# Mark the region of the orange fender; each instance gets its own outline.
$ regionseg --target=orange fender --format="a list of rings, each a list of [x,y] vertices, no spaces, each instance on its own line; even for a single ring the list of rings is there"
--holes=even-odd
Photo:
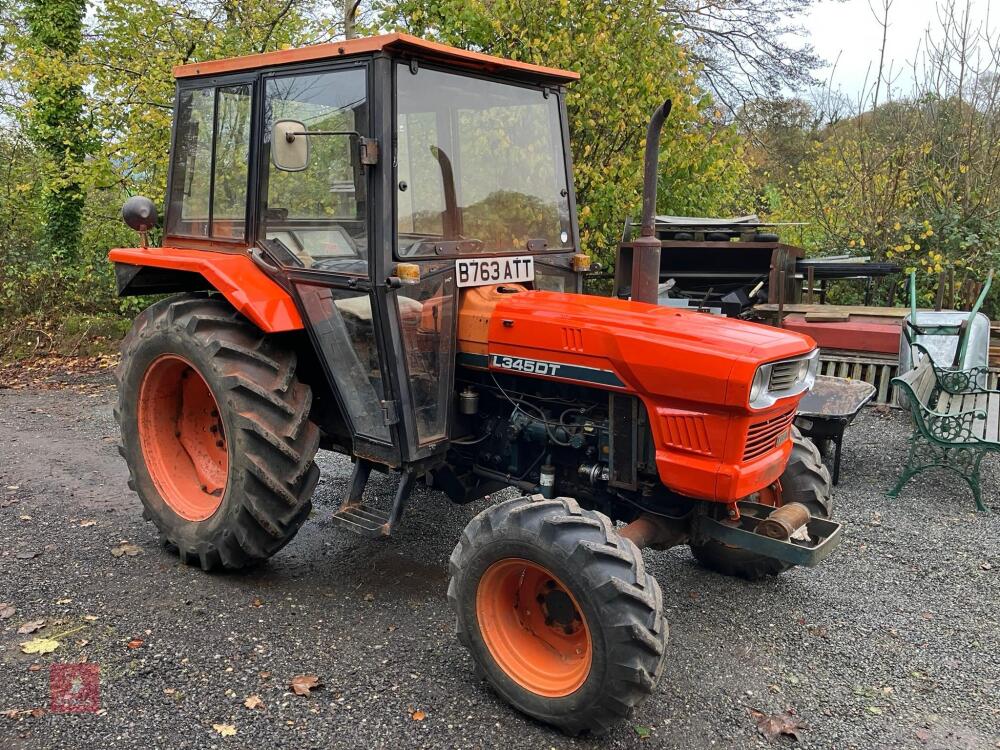
[[[303,323],[291,295],[268,276],[247,255],[171,247],[151,248],[117,248],[109,251],[109,260],[118,263],[154,267],[199,273],[239,311],[265,332],[274,333],[303,329]]]

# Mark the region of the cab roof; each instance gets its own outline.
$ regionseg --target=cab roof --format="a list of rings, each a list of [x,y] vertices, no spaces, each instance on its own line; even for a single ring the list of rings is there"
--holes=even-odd
[[[182,65],[172,69],[177,79],[214,75],[298,63],[340,58],[380,51],[410,55],[452,66],[480,72],[505,74],[524,79],[562,83],[578,80],[579,74],[575,72],[515,61],[466,50],[426,40],[404,33],[392,33],[382,35],[250,55]]]

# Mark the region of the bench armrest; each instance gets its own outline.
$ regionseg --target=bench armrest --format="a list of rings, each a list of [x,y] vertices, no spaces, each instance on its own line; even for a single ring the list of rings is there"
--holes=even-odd
[[[990,370],[988,367],[976,367],[965,370],[956,370],[941,368],[935,365],[934,370],[939,386],[950,393],[959,394],[974,392],[996,393],[987,387]]]
[[[953,414],[943,414],[932,410],[920,403],[919,409],[923,423],[929,435],[939,441],[947,443],[980,443],[985,441],[973,431],[976,422],[987,419],[987,413],[981,409],[971,409]]]

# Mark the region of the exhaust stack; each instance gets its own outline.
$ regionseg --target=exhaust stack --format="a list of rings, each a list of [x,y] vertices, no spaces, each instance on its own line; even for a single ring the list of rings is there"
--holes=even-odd
[[[657,190],[659,145],[662,127],[671,110],[672,102],[668,99],[654,111],[648,126],[645,150],[643,190],[640,236],[626,246],[620,246],[616,266],[615,292],[618,297],[630,296],[631,300],[657,304],[660,262],[660,243],[655,234],[655,213]]]

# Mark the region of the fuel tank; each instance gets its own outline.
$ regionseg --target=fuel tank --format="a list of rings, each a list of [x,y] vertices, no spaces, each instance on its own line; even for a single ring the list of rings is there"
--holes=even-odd
[[[809,354],[816,347],[810,337],[776,328],[698,312],[602,297],[498,287],[469,289],[460,309],[459,337],[460,363],[528,377],[566,381],[639,397],[647,412],[655,446],[658,471],[664,484],[681,494],[712,500],[730,502],[755,492],[778,479],[790,453],[789,429],[801,394],[778,399],[766,409],[756,410],[749,407],[751,385],[759,365]]]

